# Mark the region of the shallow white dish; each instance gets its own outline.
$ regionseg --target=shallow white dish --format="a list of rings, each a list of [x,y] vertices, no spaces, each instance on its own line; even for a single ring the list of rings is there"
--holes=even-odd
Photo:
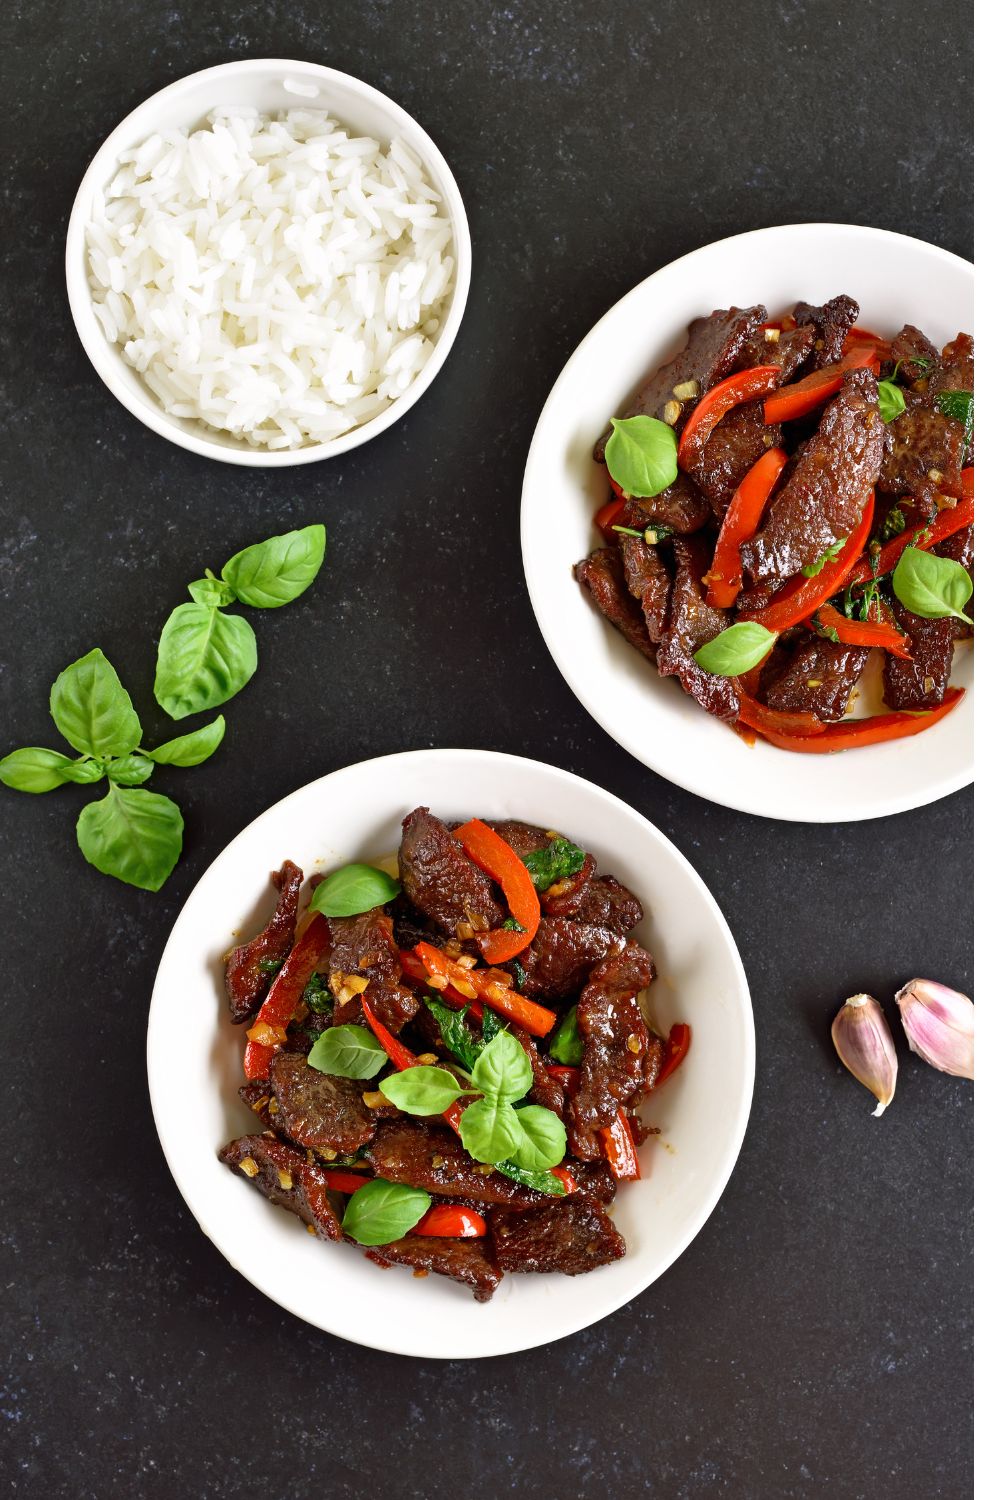
[[[271,807],[238,836],[205,873],[180,913],[161,960],[151,1004],[148,1038],[148,1078],[155,1122],[170,1169],[198,1224],[239,1272],[277,1303],[330,1333],[370,1347],[428,1358],[469,1358],[516,1352],[566,1336],[617,1310],[668,1268],[698,1232],[721,1195],[744,1138],[754,1077],[754,1033],[749,993],[737,949],[715,901],[693,868],[652,824],[605,791],[564,771],[528,760],[486,751],[426,750],[369,760],[323,777]],[[641,897],[647,914],[637,933],[655,957],[661,975],[647,993],[651,1017],[664,1033],[678,1019],[692,1024],[692,1047],[681,1069],[644,1108],[644,1118],[663,1131],[640,1148],[643,1181],[623,1186],[613,1213],[630,1247],[624,1260],[581,1277],[508,1275],[489,1304],[477,1304],[469,1291],[436,1276],[416,1280],[403,1268],[382,1271],[351,1246],[319,1243],[293,1215],[268,1203],[215,1159],[218,1147],[254,1126],[236,1091],[241,1079],[241,1030],[228,1023],[220,960],[238,932],[249,935],[274,902],[265,892],[268,872],[291,856],[309,873],[351,860],[375,857],[397,847],[401,818],[424,802],[446,819],[478,815],[522,818],[565,831],[594,852],[600,869],[614,872]]]
[[[231,463],[259,467],[282,467],[318,461],[347,451],[375,437],[404,415],[428,388],[449,354],[464,313],[471,276],[471,243],[465,207],[451,169],[430,137],[407,112],[369,84],[326,66],[284,59],[249,59],[217,66],[183,77],[145,100],[116,127],[97,151],[81,183],[70,215],[66,251],[66,281],[72,315],[83,346],[101,379],[130,412],[162,436],[197,454]],[[194,127],[219,105],[244,105],[271,114],[291,108],[325,109],[356,134],[370,135],[386,145],[396,135],[420,158],[426,174],[443,199],[442,209],[453,226],[454,286],[430,358],[408,389],[378,416],[332,441],[271,452],[165,411],[116,345],[109,343],[95,313],[87,274],[85,240],[94,194],[113,178],[120,154],[162,128]]]
[[[721,306],[763,303],[778,316],[800,299],[820,303],[843,291],[858,299],[861,325],[891,337],[906,321],[918,324],[938,346],[973,326],[973,273],[970,264],[939,248],[882,230],[834,224],[803,224],[755,231],[709,245],[659,270],[627,294],[592,329],[563,369],[539,418],[525,471],[521,518],[523,563],[535,616],[555,663],[582,704],[616,741],[662,776],[716,803],[772,818],[821,823],[873,818],[911,809],[953,792],[973,781],[972,650],[965,642],[957,650],[951,684],[970,688],[965,699],[945,720],[922,735],[835,756],[783,752],[760,739],[752,749],[685,695],[676,680],[663,680],[592,607],[573,578],[572,566],[601,543],[591,519],[609,493],[591,451],[611,416],[623,411],[633,391],[684,341],[688,321]]]

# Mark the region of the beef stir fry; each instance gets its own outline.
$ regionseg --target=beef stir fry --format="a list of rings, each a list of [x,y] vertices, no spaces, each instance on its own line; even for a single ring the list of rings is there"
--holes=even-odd
[[[575,576],[596,607],[665,677],[676,677],[684,691],[751,742],[757,733],[784,749],[820,754],[912,735],[938,722],[964,695],[949,685],[955,642],[971,633],[973,538],[973,340],[962,332],[941,350],[910,324],[888,341],[857,326],[858,304],[840,295],[820,308],[799,302],[791,315],[770,321],[763,306],[719,310],[691,322],[686,346],[655,373],[596,445],[594,459],[606,468],[612,496],[594,518],[605,544],[575,566]],[[872,651],[881,653],[883,712],[845,722]]]
[[[447,1276],[488,1301],[506,1271],[582,1273],[623,1257],[627,1246],[608,1214],[620,1182],[640,1177],[637,1148],[651,1131],[637,1118],[641,1102],[677,1068],[689,1048],[690,1028],[678,1024],[665,1040],[652,1032],[638,998],[656,976],[653,959],[631,935],[644,914],[640,901],[613,876],[599,874],[593,856],[564,837],[526,823],[473,820],[449,827],[423,806],[405,817],[398,855],[399,879],[365,864],[345,866],[316,885],[304,916],[297,914],[303,872],[289,860],[272,876],[279,898],[266,929],[226,958],[225,979],[232,1022],[248,1027],[241,1097],[263,1128],[240,1136],[218,1152],[221,1160],[322,1239],[354,1241],[376,1264]]]

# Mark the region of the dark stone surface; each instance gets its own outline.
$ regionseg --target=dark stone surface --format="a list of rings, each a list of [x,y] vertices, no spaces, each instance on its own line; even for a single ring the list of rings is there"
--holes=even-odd
[[[56,743],[45,706],[55,672],[98,642],[117,664],[153,736],[169,729],[151,699],[154,636],[188,580],[251,539],[322,517],[333,533],[327,567],[307,598],[260,622],[261,672],[228,712],[231,736],[210,766],[156,776],[184,804],[187,852],[158,898],[107,881],[81,862],[72,834],[81,788],[32,799],[3,792],[7,976],[0,1008],[7,1101],[0,1315],[0,1468],[5,1492],[44,1497],[478,1494],[498,1480],[522,1496],[839,1497],[922,1500],[970,1493],[971,1089],[902,1054],[898,1101],[878,1124],[828,1046],[828,1022],[841,997],[864,987],[886,999],[912,973],[969,983],[971,796],[963,794],[894,820],[834,829],[768,824],[695,800],[643,769],[590,722],[561,681],[536,631],[523,585],[516,523],[522,467],[538,409],[567,355],[609,304],[653,269],[696,246],[756,225],[823,218],[877,224],[971,253],[971,7],[920,0],[770,0],[493,6],[409,0],[219,2],[14,0],[3,19],[5,117],[0,580],[3,744]],[[146,999],[171,922],[199,873],[237,831],[280,796],[333,767],[396,749],[458,742],[551,759],[610,787],[668,831],[710,883],[734,929],[753,990],[761,1060],[746,1146],[720,1208],[679,1263],[631,1306],[564,1344],[475,1366],[405,1362],[324,1337],[273,1306],[230,1270],[182,1205],[155,1140],[144,1081]],[[455,351],[429,395],[385,437],[338,462],[260,475],[194,458],[150,434],[115,403],[89,367],[72,329],[62,285],[63,229],[79,176],[102,137],[143,96],[198,66],[268,53],[327,61],[378,84],[418,115],[452,162],[468,202],[477,258],[469,311]]]

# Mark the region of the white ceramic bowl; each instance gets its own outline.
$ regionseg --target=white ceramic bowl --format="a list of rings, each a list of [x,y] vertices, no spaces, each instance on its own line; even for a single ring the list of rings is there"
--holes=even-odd
[[[661,775],[713,802],[773,818],[819,823],[858,820],[908,810],[948,794],[972,781],[972,651],[967,642],[958,645],[952,683],[971,689],[957,709],[930,731],[905,740],[832,756],[786,753],[760,740],[751,750],[727,727],[699,708],[673,680],[663,680],[594,609],[572,577],[572,565],[600,544],[591,519],[608,492],[591,454],[594,442],[649,374],[683,342],[688,321],[721,306],[763,303],[776,315],[802,299],[820,303],[843,291],[859,300],[861,325],[891,336],[906,322],[916,323],[940,346],[960,330],[972,332],[973,269],[966,261],[926,243],[884,231],[845,225],[805,224],[759,230],[709,245],[657,271],[618,302],[588,334],[560,374],[539,419],[526,466],[522,503],[522,550],[529,593],[542,634],[563,677],[592,716],[626,749]]]
[[[722,1193],[745,1134],[754,1074],[754,1031],[747,985],[735,944],[715,901],[691,866],[656,828],[609,793],[560,769],[484,750],[428,750],[370,760],[325,776],[274,805],[238,836],[202,877],[180,914],[163,954],[151,1003],[148,1038],[149,1085],[156,1126],[172,1174],[201,1227],[238,1271],[272,1299],[314,1325],[363,1345],[420,1357],[466,1358],[509,1353],[552,1341],[594,1323],[626,1303],[666,1269],[697,1234]],[[683,1019],[693,1027],[692,1047],[681,1069],[644,1108],[644,1118],[662,1130],[639,1151],[644,1180],[623,1187],[613,1212],[630,1248],[625,1259],[582,1277],[507,1275],[489,1305],[477,1304],[469,1291],[436,1276],[416,1281],[405,1269],[379,1270],[352,1246],[320,1243],[290,1214],[270,1204],[216,1160],[216,1149],[254,1124],[235,1092],[241,1080],[241,1030],[228,1023],[220,958],[238,934],[249,935],[274,902],[265,892],[268,872],[289,856],[309,872],[396,849],[402,816],[424,802],[443,817],[519,817],[563,830],[594,851],[601,869],[614,872],[640,895],[647,913],[637,935],[653,952],[661,975],[649,991],[650,1013],[660,1031]]]
[[[422,127],[402,108],[370,85],[326,66],[284,59],[251,59],[220,65],[182,78],[150,97],[121,122],[99,149],[80,184],[69,222],[66,253],[66,280],[72,316],[84,347],[100,378],[129,411],[161,436],[205,457],[256,467],[282,467],[312,462],[341,454],[375,437],[404,415],[428,388],[449,354],[464,313],[471,275],[471,244],[467,217],[457,183],[442,154]],[[267,114],[298,107],[327,110],[355,133],[373,136],[384,144],[397,135],[420,159],[427,175],[443,199],[443,210],[453,225],[454,285],[430,358],[408,389],[378,416],[332,441],[289,450],[264,450],[196,422],[168,414],[114,344],[109,343],[95,313],[87,274],[85,234],[95,193],[113,179],[120,154],[162,128],[196,127],[212,109],[222,105],[251,106]]]

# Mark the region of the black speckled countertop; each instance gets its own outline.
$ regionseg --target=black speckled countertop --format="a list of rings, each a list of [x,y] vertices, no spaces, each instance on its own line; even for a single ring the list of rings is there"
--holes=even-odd
[[[2,264],[0,620],[3,745],[55,742],[45,706],[57,670],[98,643],[118,666],[152,735],[169,730],[151,697],[153,641],[188,580],[258,536],[322,518],[331,530],[328,564],[306,598],[261,622],[261,671],[229,711],[230,738],[202,770],[157,775],[185,807],[186,855],[157,898],[104,879],[83,864],[72,837],[80,789],[30,799],[2,792],[6,976],[0,1010],[7,1105],[0,1271],[0,1483],[5,1494],[79,1499],[478,1494],[500,1485],[523,1497],[949,1500],[971,1493],[971,1088],[902,1055],[897,1102],[879,1123],[830,1050],[827,1024],[841,998],[862,987],[884,998],[915,972],[969,985],[971,793],[882,822],[833,828],[767,823],[696,800],[642,768],[590,721],[561,680],[534,625],[522,579],[517,524],[521,472],[537,413],[564,360],[600,314],[649,272],[696,246],[751,227],[816,218],[875,224],[971,253],[971,5],[914,0],[663,0],[658,4],[294,0],[14,2],[0,24],[6,124]],[[628,1308],[551,1348],[474,1365],[410,1362],[341,1343],[283,1313],[232,1272],[183,1207],[156,1142],[145,1089],[144,1038],[149,989],[173,918],[205,865],[252,817],[290,790],[339,765],[401,748],[482,745],[554,761],[607,786],[667,831],[708,881],[733,929],[751,982],[758,1031],[759,1071],[746,1145],[718,1210],[681,1260]],[[420,119],[451,161],[469,209],[477,263],[459,343],[429,394],[386,436],[339,461],[263,474],[201,460],[155,437],[121,409],[92,372],[71,325],[62,279],[63,234],[74,191],[92,152],[123,115],[149,93],[197,67],[257,54],[326,61],[382,87]]]

